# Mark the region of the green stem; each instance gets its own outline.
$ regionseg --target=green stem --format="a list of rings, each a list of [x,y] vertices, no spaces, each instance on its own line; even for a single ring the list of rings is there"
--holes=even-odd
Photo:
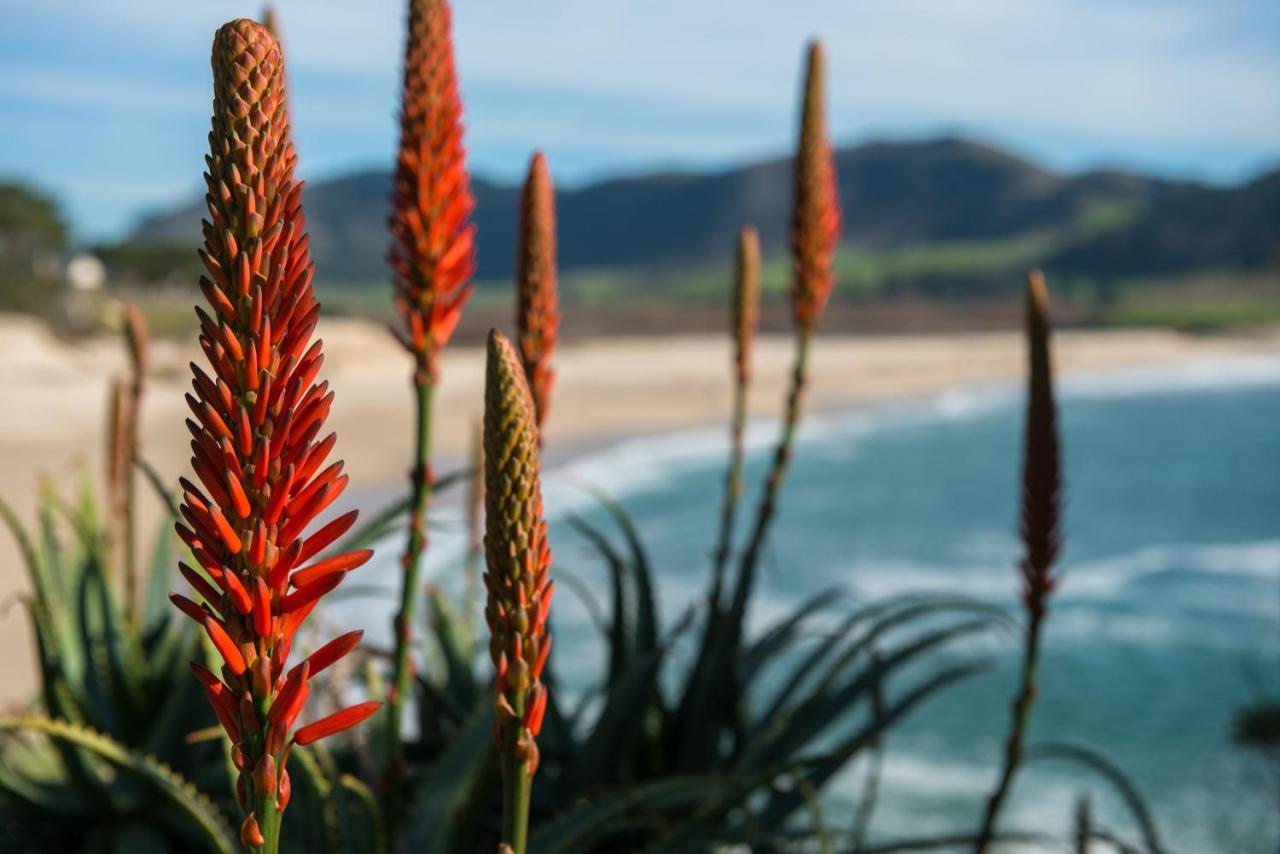
[[[720,590],[712,590],[712,606],[689,684],[677,716],[683,727],[682,733],[676,737],[680,746],[680,770],[687,771],[704,768],[714,761],[717,748],[715,743],[704,736],[703,722],[729,714],[737,714],[737,710],[725,710],[725,699],[734,693],[725,689],[725,681],[732,678],[732,667],[727,665],[723,657],[736,655],[741,635],[742,622],[753,584],[755,571],[775,510],[778,492],[786,472],[797,427],[801,414],[807,378],[807,365],[810,334],[802,330],[797,337],[795,358],[781,436],[777,445],[748,545],[741,558],[731,608],[726,612],[719,606]]]
[[[394,620],[393,631],[395,641],[394,668],[387,704],[388,718],[388,753],[387,770],[389,785],[387,807],[387,825],[393,832],[398,823],[401,795],[400,791],[405,772],[402,731],[403,705],[411,684],[411,657],[413,634],[414,608],[417,599],[419,570],[427,539],[427,513],[432,487],[430,463],[431,416],[434,381],[424,356],[420,355],[413,382],[417,405],[416,438],[414,465],[411,474],[410,526],[407,547],[402,559],[403,581],[399,610]]]
[[[975,854],[984,854],[987,850],[994,833],[999,813],[1006,799],[1015,775],[1022,760],[1024,740],[1036,694],[1036,672],[1043,614],[1032,610],[1027,627],[1019,689],[1013,705],[1013,717],[1005,747],[1004,763],[997,785],[989,797],[984,814],[983,823],[975,845]]]
[[[141,416],[141,390],[135,385],[131,407],[128,442],[128,452],[122,476],[124,480],[123,512],[121,521],[123,544],[126,620],[133,627],[139,626],[139,601],[137,575],[136,527],[135,523],[136,501],[135,463],[138,455],[138,421]]]
[[[518,757],[515,742],[520,728],[513,724],[507,737],[502,760],[503,810],[501,843],[510,847],[512,854],[525,854],[527,846],[528,824],[532,780],[527,763]]]
[[[277,854],[279,848],[282,814],[276,807],[276,794],[257,796],[257,808],[256,812],[260,831],[264,840],[264,844],[253,850],[255,854]]]
[[[759,559],[775,514],[781,486],[789,466],[796,433],[802,412],[807,380],[807,366],[811,334],[805,330],[798,334],[791,381],[782,430],[758,509],[755,524],[747,547],[742,556],[731,611],[732,616],[730,629],[736,636],[740,634],[743,616],[752,591]]]
[[[731,445],[729,465],[726,474],[724,499],[718,543],[713,562],[713,580],[710,598],[710,608],[713,613],[719,609],[724,571],[729,555],[738,502],[742,491],[742,481],[744,450],[744,428],[746,416],[747,384],[740,376],[735,384],[732,418],[730,428]]]

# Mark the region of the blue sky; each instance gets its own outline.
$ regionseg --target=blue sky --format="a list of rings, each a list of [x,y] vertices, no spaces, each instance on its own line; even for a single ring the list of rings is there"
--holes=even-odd
[[[515,179],[533,147],[543,147],[561,184],[657,166],[712,168],[785,151],[792,135],[799,60],[806,38],[819,33],[829,45],[831,126],[839,142],[960,132],[990,140],[1066,171],[1114,164],[1216,182],[1238,181],[1280,161],[1280,3],[1275,0],[747,0],[553,0],[549,2],[460,0],[454,17],[472,169],[490,177]],[[212,32],[227,18],[258,13],[261,4],[216,0],[0,0],[0,177],[18,177],[46,187],[61,200],[83,240],[123,235],[142,212],[191,197],[200,187],[210,102],[208,53]],[[390,163],[401,50],[402,0],[280,0],[302,173],[311,179]]]

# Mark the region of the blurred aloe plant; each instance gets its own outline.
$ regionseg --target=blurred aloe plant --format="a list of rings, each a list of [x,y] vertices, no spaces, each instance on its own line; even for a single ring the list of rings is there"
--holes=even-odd
[[[34,529],[24,527],[14,509],[0,502],[0,514],[17,543],[30,580],[31,594],[24,601],[33,631],[38,662],[39,692],[35,708],[21,716],[0,719],[0,842],[20,850],[108,850],[231,850],[232,839],[218,805],[200,792],[229,792],[224,757],[214,742],[192,742],[190,735],[216,723],[185,663],[201,653],[198,633],[171,617],[166,597],[180,546],[167,522],[156,536],[148,563],[140,567],[129,544],[136,507],[134,477],[146,334],[139,312],[126,313],[133,377],[126,394],[115,394],[108,426],[108,514],[101,513],[88,482],[75,503],[66,503],[48,486],[40,497]],[[128,595],[143,578],[142,602]],[[120,582],[110,576],[112,563],[120,567]]]

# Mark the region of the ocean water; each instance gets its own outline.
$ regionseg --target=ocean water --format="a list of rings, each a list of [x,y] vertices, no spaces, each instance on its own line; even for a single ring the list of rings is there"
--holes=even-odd
[[[1275,852],[1280,837],[1276,768],[1231,743],[1232,714],[1241,706],[1280,688],[1280,358],[1205,363],[1068,382],[1060,391],[1066,489],[1062,582],[1047,626],[1031,740],[1071,741],[1091,746],[1125,771],[1152,805],[1167,847],[1180,852]],[[1017,388],[989,388],[809,419],[786,487],[750,622],[761,629],[813,592],[839,584],[857,604],[915,592],[947,592],[979,597],[1016,612],[1017,509],[1023,402]],[[996,633],[968,643],[956,654],[988,658],[991,669],[928,700],[889,738],[873,838],[972,829],[993,779],[1007,722],[1019,651],[1015,635]],[[548,477],[546,505],[553,516],[570,510],[601,519],[581,490],[585,482],[609,487],[636,519],[654,560],[664,620],[672,624],[704,588],[718,512],[726,442],[721,429],[638,439],[578,459]],[[1004,825],[1068,835],[1075,798],[1087,794],[1099,823],[1136,840],[1135,828],[1107,783],[1080,767],[1059,761],[1030,764],[1018,779]],[[583,606],[562,585],[556,601],[557,664],[580,685],[603,665]],[[562,519],[551,526],[556,563],[606,594],[599,560]],[[857,764],[838,780],[829,799],[828,823],[846,825],[864,770]],[[760,481],[776,425],[752,424],[749,482]],[[431,561],[438,568],[456,565],[444,512],[442,538]]]

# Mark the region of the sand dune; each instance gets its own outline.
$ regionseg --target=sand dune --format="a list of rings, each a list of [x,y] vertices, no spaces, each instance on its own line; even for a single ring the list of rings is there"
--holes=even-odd
[[[119,341],[103,338],[72,346],[56,340],[42,325],[25,318],[0,316],[0,496],[30,521],[40,481],[47,478],[66,492],[77,486],[84,471],[96,477],[101,468],[103,416],[110,378],[125,374],[125,356]],[[714,422],[724,417],[729,401],[729,344],[717,335],[594,340],[564,344],[557,358],[558,380],[546,438],[553,449],[595,444],[628,435]],[[1012,333],[910,336],[822,337],[813,351],[812,405],[823,408],[935,393],[952,387],[1020,378],[1023,358],[1020,338]],[[326,319],[319,328],[327,353],[325,371],[337,394],[330,425],[339,432],[338,450],[361,493],[370,493],[403,477],[409,462],[411,408],[408,361],[382,328],[362,321]],[[1076,373],[1239,355],[1276,353],[1279,330],[1250,336],[1190,337],[1164,331],[1069,331],[1058,335],[1059,368]],[[159,341],[154,348],[142,429],[144,455],[170,480],[185,471],[187,450],[183,393],[188,387],[187,361],[203,359],[195,345]],[[480,348],[452,348],[444,359],[437,403],[437,445],[443,457],[463,455],[482,405],[482,354]],[[0,706],[29,698],[34,672],[25,612],[15,604],[27,585],[13,541],[0,533],[0,644],[9,651],[0,679]],[[752,409],[759,416],[778,411],[790,363],[790,341],[783,336],[760,341]],[[143,534],[159,519],[158,507],[148,500]]]

